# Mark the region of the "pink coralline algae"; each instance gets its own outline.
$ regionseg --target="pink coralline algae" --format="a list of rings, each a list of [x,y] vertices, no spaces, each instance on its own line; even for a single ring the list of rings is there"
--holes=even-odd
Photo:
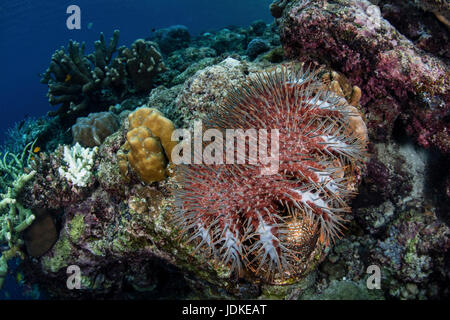
[[[359,86],[363,93],[361,104],[367,110],[369,133],[374,140],[384,141],[390,138],[396,119],[402,120],[407,133],[415,137],[417,142],[424,147],[436,147],[443,153],[450,152],[449,126],[450,86],[450,74],[447,63],[418,48],[381,16],[379,9],[366,0],[313,1],[303,0],[289,2],[283,13],[283,17],[279,19],[281,38],[286,55],[292,58],[312,60],[330,65],[333,69],[343,72],[353,84]]]
[[[381,11],[381,15],[387,20],[401,33],[413,42],[415,46],[443,59],[450,59],[450,46],[442,44],[450,42],[450,34],[448,31],[447,26],[443,23],[431,12],[424,12],[420,3],[422,1],[408,1],[384,0],[379,3]],[[447,14],[450,14],[450,2],[447,2]],[[443,4],[445,2],[438,1]]]

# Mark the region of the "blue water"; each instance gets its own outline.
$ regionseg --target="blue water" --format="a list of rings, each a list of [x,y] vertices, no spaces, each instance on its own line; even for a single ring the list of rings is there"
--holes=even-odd
[[[219,29],[229,25],[247,26],[256,19],[263,19],[269,23],[273,21],[268,8],[272,0],[122,0],[47,0],[43,1],[29,0],[1,0],[0,5],[0,110],[0,144],[4,138],[4,131],[15,123],[23,119],[25,115],[34,116],[42,116],[55,107],[49,105],[46,97],[47,87],[39,82],[39,74],[45,71],[55,50],[67,45],[69,39],[86,42],[87,53],[91,50],[93,42],[98,39],[100,32],[104,32],[108,39],[115,28],[120,30],[120,45],[128,45],[138,38],[149,37],[151,29],[165,27],[176,24],[185,24],[193,35],[211,29]],[[81,8],[82,30],[67,30],[66,25],[66,8],[73,3]],[[88,23],[92,23],[92,28],[88,29]]]

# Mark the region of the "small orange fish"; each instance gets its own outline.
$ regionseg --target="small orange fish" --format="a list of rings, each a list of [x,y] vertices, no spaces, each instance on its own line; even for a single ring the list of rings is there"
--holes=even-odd
[[[67,82],[71,80],[71,75],[69,74],[67,74],[65,80],[65,82]]]
[[[40,147],[36,147],[33,149],[33,153],[37,153],[40,152],[41,148]]]

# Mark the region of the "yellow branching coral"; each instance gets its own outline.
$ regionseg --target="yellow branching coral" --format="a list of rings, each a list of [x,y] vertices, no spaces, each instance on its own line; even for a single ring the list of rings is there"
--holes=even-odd
[[[171,160],[171,153],[176,143],[171,141],[171,135],[175,128],[172,122],[156,109],[152,108],[143,107],[130,114],[128,119],[130,128],[127,134],[127,141],[118,153],[119,165],[122,175],[128,176],[128,164],[135,170],[143,182],[148,183],[163,180],[167,174],[166,169],[167,165]]]

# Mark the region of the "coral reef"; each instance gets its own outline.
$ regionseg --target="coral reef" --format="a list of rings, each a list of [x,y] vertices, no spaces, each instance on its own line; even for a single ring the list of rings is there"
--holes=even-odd
[[[258,72],[264,64],[259,65],[251,64],[228,57],[218,64],[211,66],[199,71],[184,83],[183,89],[176,99],[176,108],[182,111],[186,115],[185,124],[191,124],[193,119],[204,119],[207,113],[212,112],[217,108],[217,104],[221,102],[226,95],[227,91],[231,89],[249,77],[249,76]]]
[[[413,42],[415,46],[441,58],[448,62],[450,58],[450,47],[441,44],[448,43],[450,35],[449,31],[446,26],[439,22],[432,13],[425,12],[417,6],[416,2],[412,1],[403,1],[383,0],[378,3],[383,18],[387,20],[401,33]]]
[[[375,294],[387,299],[441,299],[449,294],[447,285],[449,277],[446,268],[450,229],[437,215],[437,205],[427,194],[426,177],[429,156],[425,150],[416,147],[411,143],[394,143],[376,143],[371,148],[371,157],[357,197],[352,204],[354,214],[349,226],[349,236],[338,241],[319,268],[315,283],[307,289],[297,293],[300,299],[320,299],[325,292],[329,292],[335,281],[343,281],[359,286],[363,280],[367,279],[366,269],[372,265],[379,266],[381,271],[381,290],[369,290],[371,295]]]
[[[79,143],[77,143],[72,147],[64,146],[64,165],[58,169],[59,174],[70,182],[74,185],[78,187],[86,187],[91,179],[92,175],[91,171],[94,163],[95,156],[97,152],[97,147],[93,148],[93,149],[81,147]]]
[[[133,178],[126,181],[120,174],[118,152],[126,140],[127,127],[126,122],[119,131],[107,138],[99,148],[97,159],[93,168],[95,181],[85,188],[67,187],[67,181],[59,176],[57,172],[61,162],[62,148],[49,155],[42,153],[34,166],[37,170],[35,184],[24,189],[23,202],[35,205],[34,211],[51,209],[60,216],[62,226],[57,242],[44,255],[26,261],[27,278],[39,284],[49,290],[51,294],[60,298],[115,297],[124,297],[128,291],[131,297],[147,297],[161,298],[161,294],[167,297],[188,297],[192,294],[197,297],[228,296],[227,289],[239,294],[239,289],[225,280],[230,275],[220,268],[214,267],[207,261],[195,256],[193,247],[179,242],[179,230],[169,222],[174,209],[173,185],[175,181],[169,177],[165,180],[154,184],[143,185],[140,179]],[[66,268],[73,264],[79,266],[82,272],[81,290],[66,290]],[[175,290],[178,296],[173,296]]]
[[[161,111],[164,114],[174,123],[175,127],[180,128],[185,127],[185,120],[184,122],[185,115],[183,114],[181,109],[177,108],[174,102],[176,98],[184,86],[181,84],[168,88],[161,86],[155,88],[149,96],[146,104]]]
[[[72,127],[72,131],[73,139],[74,143],[78,143],[84,147],[90,147],[90,148],[101,145],[106,138],[115,132],[119,129],[119,122],[117,117],[113,113],[109,112],[103,112],[99,113],[93,113],[86,117],[82,117],[78,118],[76,122]]]
[[[27,145],[35,141],[35,146],[38,146],[40,150],[44,151],[47,150],[54,150],[57,146],[57,145],[69,142],[70,138],[68,134],[62,130],[60,123],[55,119],[44,116],[36,119],[28,117],[25,119],[14,124],[14,126],[6,131],[6,135],[4,143],[0,147],[0,151],[16,154],[22,153],[23,150],[25,150]]]
[[[255,38],[248,44],[247,51],[248,56],[252,59],[254,59],[260,54],[265,52],[269,50],[269,46],[265,41],[258,38]]]
[[[262,20],[258,20],[256,21],[255,21],[251,24],[250,29],[249,31],[257,36],[262,36],[268,27],[268,26],[266,22]]]
[[[106,44],[104,34],[100,34],[100,40],[95,42],[95,51],[87,56],[83,55],[85,46],[71,40],[67,49],[63,47],[54,53],[49,67],[42,77],[41,82],[49,86],[48,94],[50,105],[61,105],[57,111],[49,114],[53,116],[57,115],[64,119],[82,116],[94,111],[101,111],[125,98],[129,94],[144,91],[149,91],[152,87],[154,77],[165,68],[156,44],[139,39],[132,44],[131,49],[124,47],[117,48],[119,31],[115,30],[109,44]],[[117,56],[113,57],[117,52]]]
[[[290,0],[274,0],[271,4],[269,8],[271,13],[274,18],[279,18],[283,15],[283,11]]]
[[[34,210],[33,213],[35,218],[32,224],[25,230],[24,235],[24,240],[28,255],[32,257],[40,257],[49,250],[58,239],[58,234],[56,226],[49,210],[40,210]]]
[[[127,134],[127,141],[121,149],[118,157],[121,159],[120,166],[123,177],[128,175],[128,163],[136,171],[143,182],[148,183],[163,180],[167,175],[166,169],[168,162],[171,162],[171,154],[176,142],[171,141],[172,132],[175,129],[173,123],[168,119],[164,117],[162,113],[155,109],[143,107],[138,109],[128,117],[129,125],[129,130]]]
[[[263,21],[259,20],[252,23],[249,28],[240,28],[231,26],[227,28],[216,31],[211,30],[199,35],[191,36],[187,47],[187,40],[180,40],[180,43],[174,41],[171,45],[175,47],[169,50],[165,55],[165,63],[167,70],[163,73],[157,76],[154,82],[158,85],[164,86],[168,88],[183,83],[198,71],[221,61],[231,55],[235,58],[240,58],[239,55],[246,59],[247,47],[252,40],[257,39],[264,42],[268,47],[266,51],[274,49],[280,45],[279,35],[275,24],[267,24]],[[161,38],[161,34],[166,34],[170,28],[158,30],[148,39],[159,43],[162,47]],[[260,60],[264,52],[259,52],[251,59]],[[232,39],[240,39],[237,43]]]
[[[212,46],[217,52],[219,54],[228,53],[245,50],[247,43],[247,39],[246,35],[239,32],[234,32],[227,28],[226,28],[219,31],[215,36]]]
[[[365,0],[352,1],[341,0],[331,3],[324,1],[290,1],[284,9],[283,15],[279,20],[281,37],[285,53],[288,57],[313,60],[328,64],[332,68],[342,72],[348,77],[351,83],[358,86],[364,93],[361,102],[368,115],[368,123],[371,139],[381,141],[391,138],[394,125],[397,119],[401,120],[409,135],[414,136],[419,144],[425,147],[435,147],[444,153],[448,153],[450,149],[448,136],[449,126],[447,121],[450,103],[449,90],[449,72],[447,64],[438,58],[417,48],[414,44],[377,13],[376,6]]]
[[[0,289],[8,271],[8,261],[17,256],[24,256],[20,249],[23,242],[21,235],[22,232],[33,223],[35,216],[32,211],[24,206],[21,202],[19,197],[23,191],[26,184],[33,180],[36,173],[35,171],[25,172],[25,168],[29,166],[31,155],[29,148],[33,149],[31,144],[24,149],[22,156],[14,155],[14,162],[8,164],[6,168],[10,173],[13,178],[11,183],[7,185],[7,192],[0,195],[0,245],[6,245],[6,249],[1,251],[0,262]]]
[[[191,240],[196,240],[198,247],[232,268],[234,272],[241,273],[243,269],[274,282],[285,281],[290,278],[301,276],[312,268],[314,259],[321,254],[322,247],[340,235],[345,213],[350,211],[345,201],[353,195],[363,167],[366,140],[359,137],[352,130],[351,117],[361,117],[356,109],[349,111],[346,100],[335,93],[323,89],[323,83],[316,73],[283,67],[257,75],[226,94],[224,101],[209,116],[208,128],[216,129],[215,141],[227,135],[227,147],[214,145],[213,163],[181,166],[180,180],[183,187],[178,193],[180,200],[180,210],[176,219]],[[275,170],[268,158],[261,159],[262,149],[271,146],[271,154],[278,153]],[[272,130],[270,141],[263,140],[255,134],[258,129],[268,130]],[[229,128],[241,129],[242,133],[235,136],[229,141]],[[250,148],[259,144],[259,160]],[[217,158],[217,153],[227,155],[227,160]],[[235,138],[241,149],[234,150]],[[248,137],[250,150],[244,149]],[[273,137],[273,130],[277,130],[277,138]]]
[[[0,283],[11,270],[13,257],[22,257],[27,283],[37,283],[56,298],[152,298],[337,299],[444,299],[450,296],[448,271],[450,187],[448,152],[448,51],[447,1],[341,0],[334,1],[276,0],[269,8],[276,19],[271,25],[257,20],[248,28],[232,27],[191,36],[185,27],[176,26],[156,31],[149,39],[136,41],[130,48],[117,48],[117,31],[108,44],[102,35],[92,54],[85,56],[82,45],[75,42],[57,52],[42,81],[49,83],[49,99],[63,103],[55,118],[25,119],[10,130],[0,158],[0,232],[12,235],[9,242],[0,235]],[[339,101],[342,106],[333,116],[337,126],[344,124],[341,134],[351,134],[360,147],[370,140],[365,168],[351,160],[341,176],[337,170],[328,176],[322,174],[356,155],[338,155],[339,144],[328,145],[327,151],[317,152],[318,137],[310,137],[306,145],[297,140],[282,148],[282,155],[302,147],[311,154],[304,160],[298,153],[283,163],[278,178],[235,172],[236,178],[226,174],[231,171],[187,171],[187,182],[169,161],[172,147],[166,144],[174,127],[191,129],[198,118],[210,127],[261,126],[246,120],[255,116],[273,121],[289,113],[291,122],[299,115],[313,116],[307,107],[268,114],[263,111],[281,103],[280,97],[312,87],[308,80],[284,72],[285,65],[297,66],[295,60],[308,61],[318,68],[312,90],[306,93],[315,97],[316,90],[327,92],[327,102]],[[72,137],[69,129],[77,118],[91,114],[92,123],[87,125],[84,118],[73,142],[97,148],[86,168],[72,157],[81,146],[68,147]],[[347,188],[339,200],[330,200],[335,216],[345,227],[336,227],[327,211],[316,206],[320,198],[333,199],[334,180]],[[67,266],[80,266],[82,290],[66,290]],[[218,221],[202,229],[198,224],[184,225],[173,218],[181,204],[192,211],[179,213],[182,222],[200,212],[196,221]],[[381,289],[369,290],[367,267],[375,265],[381,268]],[[242,116],[230,123],[222,107],[239,104]],[[200,254],[208,238],[228,240],[210,245],[217,257]],[[144,122],[152,116],[167,129],[164,134]],[[298,190],[304,194],[281,193],[302,183],[312,188]],[[265,100],[255,99],[278,83],[274,94]],[[266,210],[284,220],[271,227]],[[309,178],[295,176],[290,168],[298,168],[305,160],[309,167],[296,170]],[[109,110],[99,125],[91,113]],[[149,151],[155,162],[137,161]],[[226,181],[239,181],[241,187],[226,188]],[[325,121],[314,130],[334,130]],[[246,220],[250,228],[241,239],[235,231],[245,230]],[[224,213],[204,212],[192,203]],[[194,185],[200,181],[212,181],[209,188]],[[329,234],[326,230],[340,231],[341,238]],[[283,141],[290,126],[281,127]],[[247,102],[265,108],[246,108]],[[183,231],[196,239],[181,238]],[[297,96],[303,104],[308,104],[308,98]],[[266,78],[278,79],[262,86]],[[268,182],[256,191],[261,180]],[[234,267],[241,262],[240,275]],[[234,220],[224,221],[231,212]],[[424,148],[414,145],[411,136]],[[320,160],[320,169],[311,169]],[[339,158],[332,164],[323,161]],[[230,205],[226,211],[220,204]],[[264,42],[264,51],[257,48]],[[327,233],[332,241],[327,245]]]
[[[414,0],[415,5],[416,4],[421,8],[426,11],[432,12],[438,19],[448,27],[450,27],[450,4],[448,1],[434,0]]]

